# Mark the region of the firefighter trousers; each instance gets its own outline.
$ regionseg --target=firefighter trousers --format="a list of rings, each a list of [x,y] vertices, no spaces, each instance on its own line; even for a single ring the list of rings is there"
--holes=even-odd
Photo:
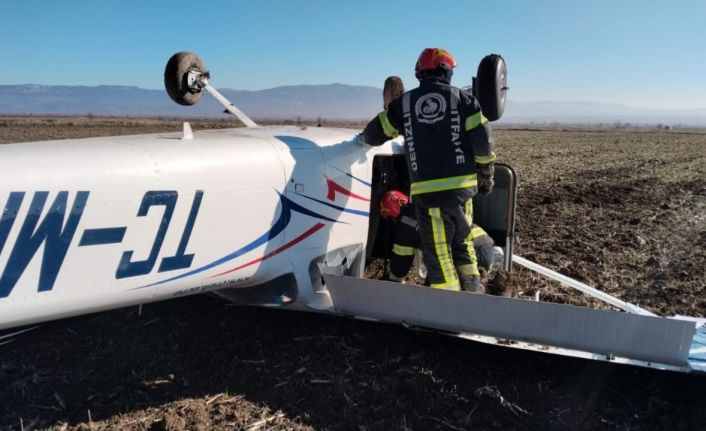
[[[414,259],[415,250],[420,247],[419,233],[416,228],[417,224],[415,219],[414,225],[407,224],[403,220],[395,223],[393,230],[393,239],[392,254],[390,260],[390,270],[388,277],[391,281],[403,282],[411,267]]]
[[[461,290],[480,291],[480,277],[477,265],[476,255],[470,234],[472,222],[472,202],[469,198],[464,204],[444,207],[433,207],[429,208],[417,207],[417,219],[419,226],[421,245],[424,261],[428,274],[428,281],[432,287],[453,290]]]

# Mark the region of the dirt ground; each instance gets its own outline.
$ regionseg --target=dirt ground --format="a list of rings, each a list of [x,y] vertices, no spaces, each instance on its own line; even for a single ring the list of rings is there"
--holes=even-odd
[[[550,429],[689,430],[706,429],[706,378],[515,350],[384,325],[311,314],[232,306],[211,297],[200,296],[131,308],[50,323],[0,346],[0,430],[47,428],[62,430],[198,430],[221,429],[266,430],[381,430]],[[498,159],[513,166],[520,176],[516,253],[660,314],[706,315],[706,133],[551,130],[496,130]],[[91,126],[77,126],[77,120],[58,119],[47,125],[0,118],[0,142],[180,130],[179,121],[84,119]],[[517,268],[508,282],[521,295],[534,295],[556,302],[593,305],[587,298]]]

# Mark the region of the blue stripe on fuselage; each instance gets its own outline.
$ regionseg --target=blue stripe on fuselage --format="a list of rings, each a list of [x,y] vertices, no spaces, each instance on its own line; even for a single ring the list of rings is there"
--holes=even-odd
[[[291,220],[291,212],[294,211],[320,219],[332,222],[337,222],[337,220],[318,214],[295,203],[280,193],[281,211],[280,215],[272,227],[265,233],[246,245],[239,249],[210,263],[203,266],[174,277],[147,285],[136,288],[132,290],[159,285],[165,283],[203,272],[237,258],[258,247],[265,244],[270,240],[282,232]]]
[[[369,212],[342,207],[332,204],[328,202],[317,199],[300,193],[296,193],[297,195],[311,200],[322,204],[338,210],[340,211],[349,213],[366,217],[369,217]]]

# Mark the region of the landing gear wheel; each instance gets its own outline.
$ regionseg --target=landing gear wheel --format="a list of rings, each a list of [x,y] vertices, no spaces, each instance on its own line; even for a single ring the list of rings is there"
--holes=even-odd
[[[498,120],[503,114],[506,102],[507,84],[507,71],[505,61],[500,55],[490,54],[483,58],[479,65],[475,84],[476,96],[481,106],[484,116],[490,121]]]
[[[169,59],[165,68],[164,77],[164,82],[166,90],[170,98],[175,102],[181,105],[188,106],[196,104],[203,97],[203,92],[199,89],[194,89],[190,88],[187,81],[189,71],[196,70],[206,75],[208,74],[202,61],[195,53],[183,51],[175,54]]]

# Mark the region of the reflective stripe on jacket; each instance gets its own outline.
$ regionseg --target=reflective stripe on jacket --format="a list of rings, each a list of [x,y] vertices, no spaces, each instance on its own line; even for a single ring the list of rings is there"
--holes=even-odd
[[[482,114],[478,103],[471,93],[438,81],[423,80],[419,87],[392,101],[388,106],[388,110],[382,112],[365,127],[364,140],[371,145],[379,145],[399,134],[404,135],[407,160],[411,183],[410,193],[415,204],[428,207],[462,204],[476,193],[477,181],[475,163],[486,164],[495,160],[488,122]]]

